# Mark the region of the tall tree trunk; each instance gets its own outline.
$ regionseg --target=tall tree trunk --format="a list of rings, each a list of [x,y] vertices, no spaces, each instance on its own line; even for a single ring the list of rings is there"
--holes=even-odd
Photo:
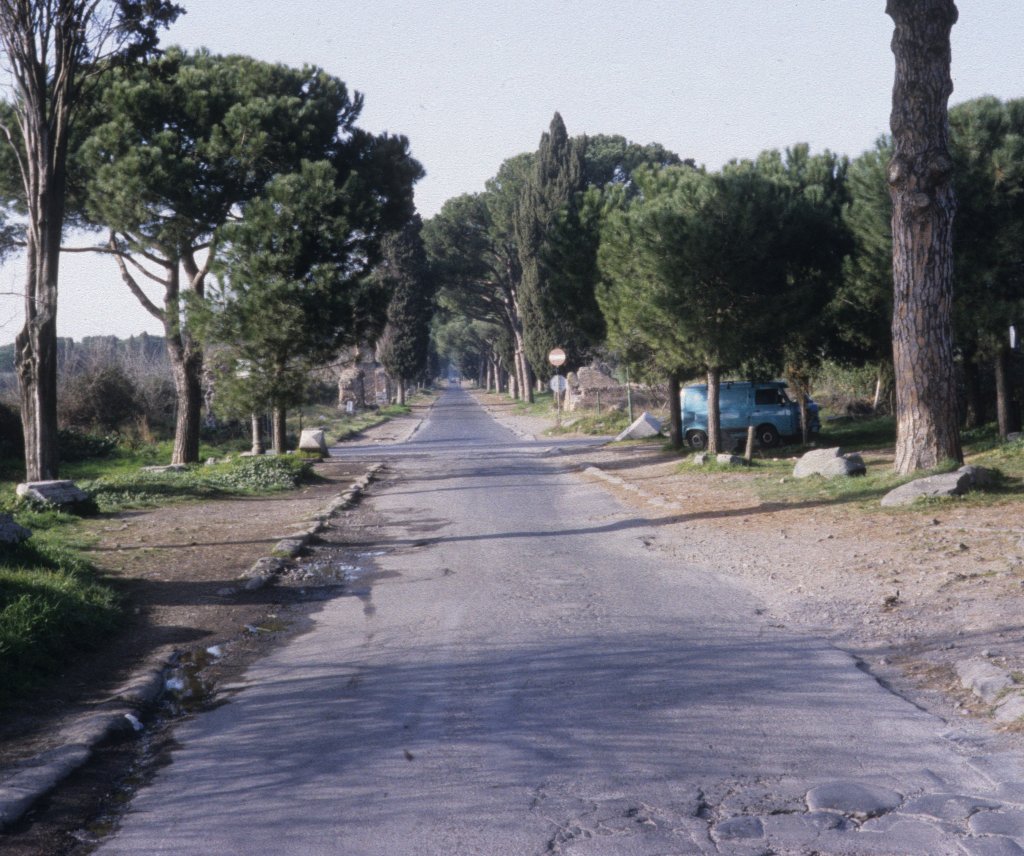
[[[26,480],[33,481],[54,479],[58,476],[59,456],[57,433],[57,342],[56,323],[60,245],[64,218],[66,133],[57,130],[58,139],[49,141],[55,149],[45,143],[35,159],[30,152],[27,161],[26,190],[29,195],[30,216],[26,236],[26,263],[25,322],[15,341],[15,362],[18,379],[25,452]],[[35,116],[39,121],[34,130],[39,134],[49,134],[42,117]],[[51,155],[57,163],[48,162]]]
[[[1011,430],[1010,403],[1010,397],[1008,377],[1008,362],[1009,352],[1007,348],[1001,347],[994,359],[994,371],[996,395],[996,409],[998,432],[1000,439],[1005,441]]]
[[[406,381],[400,378],[396,380],[396,390],[397,404],[403,407],[406,403]]]
[[[807,445],[810,437],[807,402],[811,389],[811,383],[810,370],[803,364],[794,362],[786,367],[786,378],[789,383],[791,393],[795,396],[798,407],[800,420],[801,444]]]
[[[964,405],[965,416],[964,425],[968,429],[977,427],[985,422],[985,407],[981,389],[981,374],[979,366],[974,356],[965,354],[963,362],[963,373],[965,400]]]
[[[272,411],[272,446],[274,454],[279,455],[284,455],[287,451],[287,442],[286,411],[285,407],[275,406]]]
[[[251,416],[251,424],[252,442],[251,453],[254,455],[262,455],[265,451],[263,442],[262,421],[262,416],[254,412]]]
[[[720,410],[719,405],[719,396],[721,367],[716,366],[707,368],[707,412],[708,440],[707,449],[708,453],[716,455],[721,452]]]
[[[670,442],[673,449],[682,449],[684,444],[682,429],[681,394],[681,377],[679,372],[674,372],[669,376],[668,388],[670,423]]]
[[[177,409],[172,464],[190,464],[198,462],[201,424],[203,355],[200,347],[185,330],[181,315],[180,294],[180,273],[178,261],[174,260],[167,265],[168,276],[165,289],[163,319],[167,351],[175,387]]]
[[[175,388],[177,409],[172,459],[173,464],[189,464],[198,462],[199,454],[202,396],[202,354],[178,335],[173,334],[167,330],[167,348]]]
[[[515,357],[517,372],[517,384],[518,398],[533,404],[534,399],[532,370],[526,357],[524,336],[521,330],[517,329],[515,333]]]
[[[953,89],[950,74],[950,32],[958,14],[953,0],[887,0],[886,11],[896,24],[892,44],[896,67],[891,119],[894,153],[887,172],[893,204],[893,264],[894,284],[893,337],[897,422],[895,469],[900,475],[935,466],[945,459],[963,460],[958,428],[952,333],[952,227],[956,204],[951,180],[953,165],[948,149],[948,99]]]

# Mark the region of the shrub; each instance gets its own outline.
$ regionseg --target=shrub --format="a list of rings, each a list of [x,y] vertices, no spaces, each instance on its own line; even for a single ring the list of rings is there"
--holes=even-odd
[[[58,430],[58,445],[61,462],[71,463],[94,458],[101,458],[108,457],[114,453],[118,445],[118,438],[114,436],[101,436],[67,428]]]
[[[81,372],[66,379],[59,398],[59,419],[64,426],[111,432],[135,423],[144,413],[136,385],[118,365],[106,365],[98,368]]]

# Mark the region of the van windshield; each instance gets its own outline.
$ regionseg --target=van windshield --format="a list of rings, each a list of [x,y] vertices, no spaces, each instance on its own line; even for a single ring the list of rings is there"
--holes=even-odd
[[[760,406],[768,406],[783,405],[791,403],[784,389],[780,387],[771,387],[755,389],[755,405]]]

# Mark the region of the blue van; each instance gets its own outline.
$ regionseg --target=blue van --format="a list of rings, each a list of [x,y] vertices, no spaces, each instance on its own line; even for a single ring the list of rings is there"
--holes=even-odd
[[[725,443],[744,441],[749,425],[755,426],[755,438],[762,447],[774,447],[784,438],[798,438],[801,434],[800,413],[798,404],[790,399],[786,392],[787,383],[780,381],[760,382],[738,381],[720,382],[719,396],[720,427]],[[681,391],[682,429],[686,444],[697,451],[707,446],[707,385],[690,385]],[[807,409],[810,434],[815,434],[820,430],[819,407],[808,399]]]

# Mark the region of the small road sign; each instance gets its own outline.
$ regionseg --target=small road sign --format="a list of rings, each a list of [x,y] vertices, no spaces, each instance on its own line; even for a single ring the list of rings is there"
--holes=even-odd
[[[549,386],[552,392],[559,393],[565,392],[568,386],[568,383],[565,377],[561,375],[553,375],[549,382]]]
[[[567,357],[565,351],[560,348],[556,348],[549,352],[548,360],[551,365],[557,368],[563,365],[566,361]]]

